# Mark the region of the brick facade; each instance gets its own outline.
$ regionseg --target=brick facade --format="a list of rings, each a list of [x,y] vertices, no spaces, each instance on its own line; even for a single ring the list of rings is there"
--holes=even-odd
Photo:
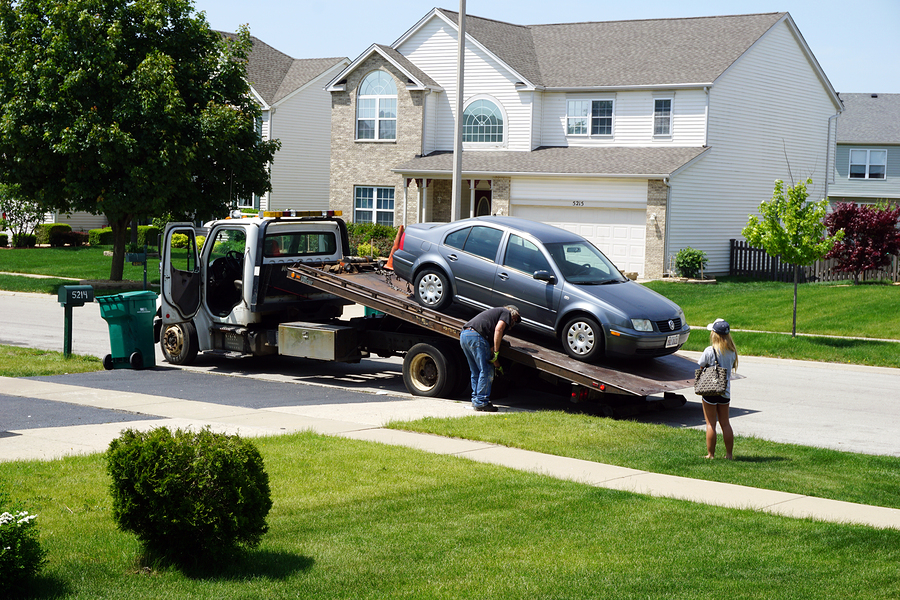
[[[665,271],[666,214],[668,194],[668,187],[664,180],[648,180],[646,233],[645,244],[644,277],[652,279],[662,278]]]

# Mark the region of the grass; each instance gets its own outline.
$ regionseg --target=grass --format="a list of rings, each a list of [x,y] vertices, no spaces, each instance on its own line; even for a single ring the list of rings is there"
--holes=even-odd
[[[728,320],[732,328],[790,333],[792,328],[793,283],[747,281],[725,278],[714,285],[661,281],[649,282],[645,285],[671,299],[682,307],[690,325],[704,325],[720,317]],[[799,333],[891,339],[900,340],[900,319],[885,317],[900,314],[900,285],[803,284],[798,290],[797,329]]]
[[[109,597],[123,600],[153,598],[206,599],[271,598],[341,599],[390,598],[477,598],[481,599],[588,598],[763,599],[782,598],[888,598],[900,595],[900,532],[787,518],[612,491],[420,451],[305,433],[257,440],[269,474],[274,504],[268,520],[270,528],[259,548],[210,572],[191,572],[145,561],[134,538],[114,528],[103,459],[98,455],[43,462],[0,463],[0,477],[20,499],[28,499],[50,560],[34,590],[34,597],[69,599]]]
[[[67,359],[63,353],[14,346],[0,345],[0,376],[7,377],[29,377],[98,371],[103,369],[102,362],[97,357],[72,354]]]
[[[427,418],[410,422],[394,422],[388,427],[487,442],[544,453],[615,465],[657,473],[735,484],[871,505],[900,508],[900,471],[896,457],[868,455],[773,442],[752,437],[735,437],[735,461],[705,460],[705,431],[630,421],[620,421],[592,416],[543,411],[497,415],[490,418]]]
[[[32,274],[84,280],[100,280],[109,279],[112,258],[103,254],[112,247],[95,247],[83,246],[81,247],[10,249],[0,250],[0,271],[4,272]],[[126,262],[124,266],[123,278],[127,280],[143,281],[143,266],[136,266]],[[158,258],[149,258],[147,265],[148,283],[159,283]],[[6,285],[16,283],[0,280],[1,289],[10,289]],[[15,289],[9,291],[29,291]]]

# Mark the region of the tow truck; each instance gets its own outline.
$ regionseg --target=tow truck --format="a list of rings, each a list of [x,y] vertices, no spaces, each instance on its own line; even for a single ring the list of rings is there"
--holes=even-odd
[[[468,367],[457,340],[467,316],[453,309],[439,313],[420,306],[401,282],[381,263],[350,255],[348,231],[339,211],[309,212],[264,212],[259,217],[219,219],[199,228],[190,223],[168,223],[161,240],[160,278],[161,288],[158,334],[164,357],[170,364],[191,364],[199,352],[220,354],[229,357],[281,355],[333,362],[357,362],[370,356],[403,356],[403,381],[413,396],[458,398],[469,384]],[[500,358],[518,379],[534,376],[558,388],[567,387],[572,401],[598,400],[604,414],[615,415],[625,406],[655,406],[669,408],[683,405],[686,400],[674,392],[692,385],[694,363],[678,355],[640,361],[592,364],[576,361],[534,339],[506,336]],[[364,317],[341,319],[345,307],[354,304],[368,308]],[[663,393],[663,400],[649,400],[652,395]]]

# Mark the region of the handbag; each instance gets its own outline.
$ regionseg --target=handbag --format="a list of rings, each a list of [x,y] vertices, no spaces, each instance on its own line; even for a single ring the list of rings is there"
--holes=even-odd
[[[709,365],[695,370],[695,380],[694,389],[696,394],[702,396],[719,396],[725,393],[727,389],[728,375],[727,370],[719,365],[716,353],[714,349],[714,364]]]

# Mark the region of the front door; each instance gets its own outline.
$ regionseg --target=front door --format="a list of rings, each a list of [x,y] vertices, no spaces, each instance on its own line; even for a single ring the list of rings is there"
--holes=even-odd
[[[161,296],[163,323],[168,324],[189,321],[196,315],[200,306],[200,289],[202,281],[195,230],[191,223],[170,223],[166,226],[161,247],[160,269],[161,273]]]

